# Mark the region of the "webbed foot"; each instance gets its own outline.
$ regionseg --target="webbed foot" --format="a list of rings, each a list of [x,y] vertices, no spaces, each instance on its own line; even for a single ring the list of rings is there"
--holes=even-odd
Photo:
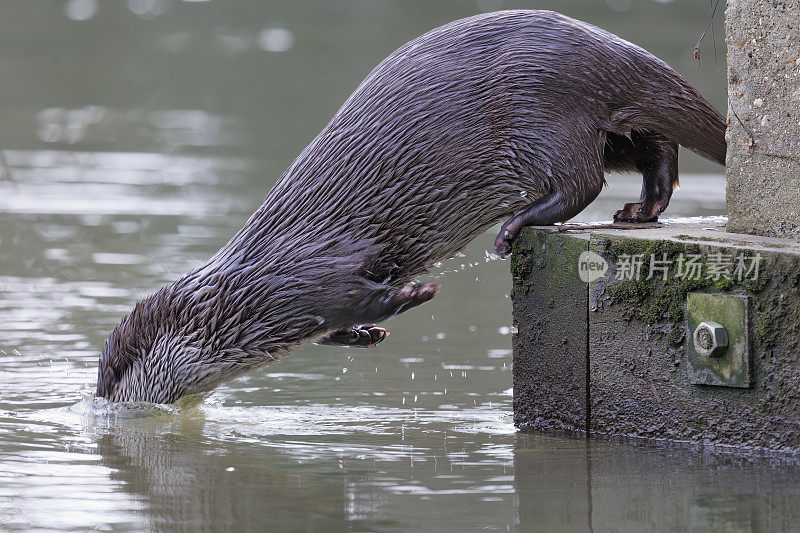
[[[373,347],[384,340],[390,334],[387,330],[374,324],[368,325],[359,325],[335,331],[328,336],[318,341],[317,344],[338,346],[359,347],[368,348]]]
[[[613,216],[614,221],[623,222],[632,222],[637,223],[652,222],[657,220],[660,213],[666,209],[668,201],[661,207],[658,203],[644,204],[639,202],[633,203],[626,203],[623,208],[615,212]]]

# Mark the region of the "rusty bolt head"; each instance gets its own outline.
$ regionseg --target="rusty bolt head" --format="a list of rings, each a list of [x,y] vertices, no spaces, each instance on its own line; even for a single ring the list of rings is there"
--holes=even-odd
[[[728,337],[726,329],[721,325],[715,322],[705,321],[699,324],[694,332],[693,339],[695,349],[699,355],[715,358],[722,357],[728,346]]]

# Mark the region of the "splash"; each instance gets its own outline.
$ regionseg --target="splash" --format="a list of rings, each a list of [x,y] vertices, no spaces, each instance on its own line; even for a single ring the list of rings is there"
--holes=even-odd
[[[92,419],[132,419],[179,415],[196,410],[203,402],[205,395],[197,394],[184,397],[173,404],[162,404],[147,402],[112,402],[105,398],[96,396],[93,392],[85,394],[80,401],[69,407],[70,411]]]

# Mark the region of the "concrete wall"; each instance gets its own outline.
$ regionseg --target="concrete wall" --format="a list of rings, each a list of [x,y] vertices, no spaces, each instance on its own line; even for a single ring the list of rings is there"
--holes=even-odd
[[[729,95],[727,173],[727,203],[729,214],[728,231],[800,238],[800,0],[727,0],[726,33]]]

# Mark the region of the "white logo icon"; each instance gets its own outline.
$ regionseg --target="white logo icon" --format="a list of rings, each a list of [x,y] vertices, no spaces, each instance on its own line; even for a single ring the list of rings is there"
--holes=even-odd
[[[590,283],[604,276],[610,267],[607,262],[603,257],[596,253],[591,251],[585,251],[580,254],[578,262],[578,273],[581,280],[587,283]]]

